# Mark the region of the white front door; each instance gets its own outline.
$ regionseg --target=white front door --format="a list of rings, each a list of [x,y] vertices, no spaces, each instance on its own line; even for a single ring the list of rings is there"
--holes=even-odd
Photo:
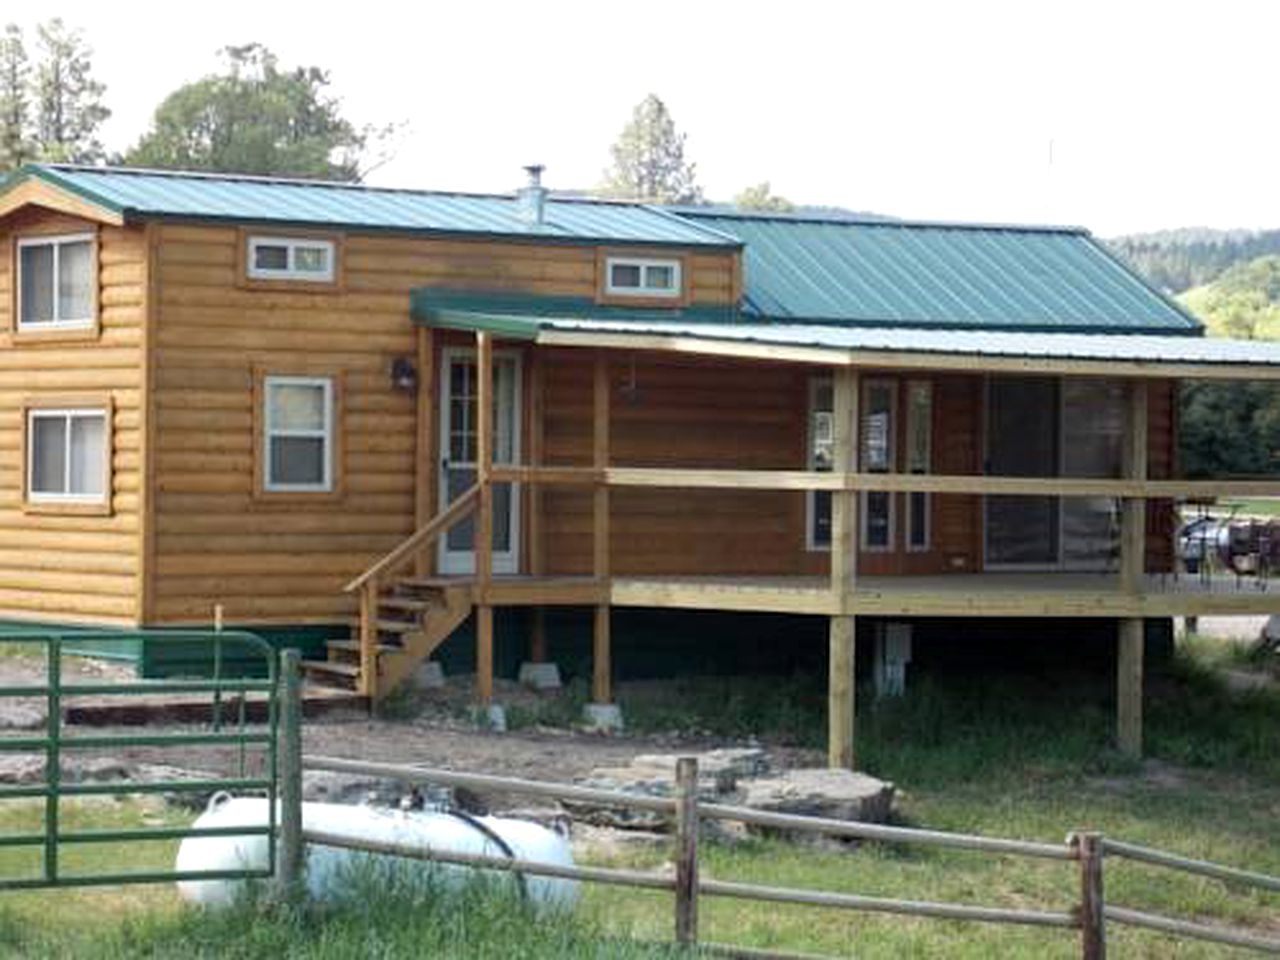
[[[441,466],[439,486],[441,509],[475,484],[478,430],[476,399],[477,370],[474,351],[448,347],[442,354],[440,410]],[[521,372],[517,354],[498,352],[493,359],[494,388],[493,393],[493,461],[498,464],[514,464],[519,461]],[[518,568],[519,519],[519,494],[513,484],[494,484],[493,495],[493,573],[515,573]],[[474,574],[474,516],[456,524],[442,539],[439,546],[439,569],[446,574]]]

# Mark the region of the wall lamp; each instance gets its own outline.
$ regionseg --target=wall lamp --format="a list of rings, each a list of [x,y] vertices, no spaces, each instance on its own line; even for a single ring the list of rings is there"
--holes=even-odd
[[[416,392],[418,384],[418,372],[412,360],[408,357],[400,356],[393,360],[391,371],[391,377],[392,387],[397,390],[410,393]]]

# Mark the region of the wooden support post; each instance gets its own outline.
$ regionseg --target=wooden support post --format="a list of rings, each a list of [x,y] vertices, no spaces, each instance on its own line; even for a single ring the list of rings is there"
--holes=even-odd
[[[286,649],[281,653],[278,686],[280,727],[278,744],[280,816],[277,852],[277,895],[285,902],[296,902],[305,890],[303,874],[304,862],[302,831],[302,754],[301,655],[298,649]]]
[[[488,595],[492,572],[493,498],[491,479],[494,426],[492,340],[488,333],[481,331],[476,334],[476,366],[477,482],[479,486],[479,503],[475,526],[474,547],[476,586],[479,603],[476,609],[476,696],[480,705],[487,706],[492,702],[494,661],[493,650],[493,612]]]
[[[830,618],[829,637],[829,702],[828,765],[832,768],[854,769],[856,760],[854,745],[855,705],[855,646],[856,619],[849,616],[835,616]]]
[[[1104,851],[1102,834],[1094,832],[1073,833],[1067,840],[1074,847],[1078,858],[1080,881],[1080,902],[1078,909],[1081,938],[1081,957],[1085,960],[1106,960],[1105,906],[1103,870]]]
[[[529,660],[533,663],[543,663],[547,662],[546,612],[544,607],[537,607],[532,610],[532,617]]]
[[[490,706],[493,696],[494,662],[493,607],[487,604],[481,604],[476,607],[476,698],[479,705],[485,707]]]
[[[529,427],[528,462],[531,467],[543,466],[545,437],[544,398],[544,364],[542,351],[534,347],[531,357],[529,383]],[[529,573],[533,576],[542,576],[545,572],[545,548],[543,540],[543,486],[536,481],[528,485],[528,517],[525,525],[528,548]],[[530,661],[534,663],[547,662],[546,617],[544,608],[538,607],[532,611],[532,628],[530,642]]]
[[[698,836],[699,828],[697,759],[690,757],[682,757],[677,760],[675,775],[676,809],[675,863],[676,867],[675,905],[675,940],[681,946],[693,946],[697,940],[698,918]]]
[[[378,696],[377,655],[377,646],[378,642],[376,626],[379,590],[378,580],[375,575],[362,586],[360,594],[360,620],[359,653],[360,667],[359,694],[368,698],[371,706]]]
[[[427,523],[436,512],[438,467],[436,451],[436,427],[434,330],[420,326],[417,333],[417,359],[418,383],[415,401],[415,418],[416,428],[415,451],[416,476],[415,481],[415,530]],[[434,569],[433,551],[421,551],[415,561],[415,570],[419,577],[430,576]]]
[[[600,471],[609,465],[610,431],[610,400],[607,355],[599,351],[595,357],[593,392],[593,466]],[[611,666],[611,607],[606,603],[595,607],[593,638],[593,678],[592,701],[597,704],[612,703]],[[598,584],[607,585],[611,575],[610,558],[610,516],[609,487],[601,480],[595,486],[593,508],[593,575]]]
[[[1122,501],[1120,548],[1120,569],[1122,589],[1135,594],[1141,591],[1145,572],[1146,501],[1142,498],[1130,497]],[[1127,427],[1122,459],[1125,479],[1146,480],[1148,471],[1148,394],[1146,381],[1134,380],[1130,386],[1130,401]]]
[[[852,490],[832,492],[832,511],[830,560],[831,588],[841,605],[855,587],[858,545],[858,493]],[[842,367],[835,372],[833,383],[833,471],[857,473],[858,459],[859,386],[857,370]]]
[[[1118,636],[1116,688],[1116,744],[1124,754],[1134,757],[1140,757],[1143,749],[1143,700],[1144,620],[1140,618],[1124,618],[1119,621]]]

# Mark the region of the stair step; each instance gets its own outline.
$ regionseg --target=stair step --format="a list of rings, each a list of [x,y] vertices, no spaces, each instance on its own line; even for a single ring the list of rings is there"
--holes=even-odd
[[[421,630],[421,625],[417,620],[409,621],[402,621],[380,619],[376,621],[376,630],[397,634],[411,633]]]
[[[359,654],[360,650],[359,640],[330,640],[325,642],[328,649],[350,653]],[[377,653],[398,653],[403,652],[404,648],[400,646],[383,643],[377,646]]]
[[[352,679],[358,678],[360,671],[359,665],[355,665],[325,660],[306,660],[301,663],[305,670],[319,673],[332,674]]]
[[[433,609],[439,605],[432,601],[398,596],[384,596],[379,598],[379,606],[396,610],[405,610],[413,612],[424,612]]]
[[[473,581],[467,578],[451,577],[431,577],[429,578],[405,578],[397,581],[396,586],[400,588],[438,591],[461,586],[470,586]]]

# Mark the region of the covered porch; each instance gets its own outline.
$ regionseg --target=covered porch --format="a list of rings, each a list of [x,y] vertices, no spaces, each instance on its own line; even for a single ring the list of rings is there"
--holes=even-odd
[[[419,332],[420,517],[416,534],[350,586],[361,598],[360,658],[362,690],[378,697],[381,606],[399,576],[428,577],[468,596],[476,617],[478,695],[483,704],[493,696],[493,608],[503,606],[589,606],[594,612],[592,700],[602,706],[613,702],[610,613],[613,606],[797,613],[829,618],[829,754],[832,765],[852,766],[855,617],[1109,617],[1117,620],[1117,743],[1130,754],[1141,752],[1143,618],[1230,613],[1280,613],[1280,596],[1267,582],[1179,575],[1168,540],[1174,504],[1182,499],[1280,494],[1280,482],[1177,480],[1171,461],[1152,469],[1151,394],[1184,377],[1277,379],[1280,354],[1186,337],[948,334],[926,348],[894,340],[893,331],[831,329],[799,334],[794,328],[590,322],[449,313],[432,316]],[[1030,376],[1107,386],[1123,403],[1114,468],[1101,475],[991,475],[985,450],[949,450],[944,407],[963,379]],[[812,458],[813,410],[789,395],[777,416],[747,404],[740,417],[794,443],[779,454],[752,447],[742,432],[721,450],[697,416],[719,423],[735,415],[707,395],[678,417],[634,402],[635,392],[661,393],[661,383],[637,381],[635,370],[691,363],[764,385],[826,377],[831,393],[825,463]],[[1107,503],[1115,523],[1093,569],[1074,569],[1066,562],[1018,567],[990,563],[988,505],[994,501]],[[865,386],[891,379],[931,383],[928,449],[915,463],[908,419],[874,418],[888,406]],[[698,528],[719,501],[725,504],[733,549],[706,551],[702,540],[683,555],[661,544]],[[467,371],[471,420],[457,431],[440,379],[457,373],[439,363],[446,343]],[[943,542],[950,503],[972,545],[967,554],[931,542],[929,550],[913,550],[908,525],[924,516]],[[451,492],[436,464],[464,448],[468,472]],[[440,543],[450,537],[472,557],[468,569],[441,569]],[[523,380],[504,388],[494,359],[519,356]],[[649,431],[668,432],[665,448],[641,446],[633,424],[643,419]],[[815,500],[828,503],[826,544],[813,543]],[[536,617],[529,656],[544,659],[547,647]],[[503,390],[523,396],[523,411],[503,413]],[[875,550],[878,523],[900,550]],[[757,556],[743,556],[742,544],[755,542]],[[873,448],[876,431],[892,454]]]

